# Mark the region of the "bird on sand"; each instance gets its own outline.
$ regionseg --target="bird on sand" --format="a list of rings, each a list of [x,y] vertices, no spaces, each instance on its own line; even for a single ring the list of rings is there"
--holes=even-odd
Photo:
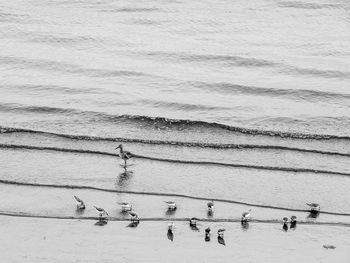
[[[138,217],[137,213],[136,213],[132,211],[130,211],[129,214],[131,217],[131,221],[134,222],[138,222],[139,221],[139,217]]]
[[[105,216],[109,216],[110,215],[106,212],[108,211],[106,211],[102,208],[94,206],[94,207],[97,211],[99,215],[100,220],[105,214]]]
[[[78,197],[74,195],[75,201],[76,199],[77,207],[77,208],[81,210],[85,209],[85,205],[83,201],[84,200],[82,200]]]
[[[130,203],[124,202],[119,202],[117,203],[121,205],[121,208],[122,212],[127,212],[132,210],[132,205]]]
[[[168,207],[168,210],[172,210],[172,211],[177,209],[176,203],[172,201],[165,201],[163,202],[167,203]]]
[[[320,210],[320,205],[316,203],[306,203],[306,206],[307,204],[310,208],[310,212],[319,212]]]
[[[210,227],[207,227],[205,230],[205,241],[208,242],[210,241],[210,234],[211,230]]]
[[[246,222],[250,219],[250,215],[251,209],[250,209],[247,211],[242,213],[241,222]]]
[[[173,241],[174,237],[173,229],[174,227],[174,223],[172,222],[168,224],[168,227],[167,236],[170,241]]]
[[[297,217],[295,216],[291,216],[290,221],[290,228],[292,228],[292,229],[296,227],[297,220],[296,222]]]
[[[221,228],[223,229],[218,229],[217,234],[218,232],[218,237],[223,238],[224,232],[226,229]]]
[[[196,227],[197,223],[198,220],[199,222],[199,219],[195,217],[193,217],[189,220],[190,226]]]
[[[288,224],[287,226],[288,222],[288,218],[286,217],[284,217],[283,220],[283,230],[286,231],[288,230]]]
[[[211,212],[212,212],[213,207],[214,205],[214,201],[213,200],[207,203],[208,211]]]
[[[208,235],[210,235],[211,230],[210,227],[207,227],[205,230],[205,234]]]
[[[134,155],[130,152],[126,151],[123,150],[123,146],[124,145],[120,144],[114,149],[118,149],[120,150],[119,157],[124,160],[124,165],[125,169],[127,165],[127,160],[131,159],[133,156]]]

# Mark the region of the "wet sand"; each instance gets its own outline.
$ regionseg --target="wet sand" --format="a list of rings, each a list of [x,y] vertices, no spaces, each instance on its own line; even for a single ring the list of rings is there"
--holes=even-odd
[[[124,191],[132,191],[170,194],[174,193],[197,197],[227,199],[245,202],[250,204],[267,205],[303,210],[307,209],[305,202],[317,202],[322,203],[322,209],[329,212],[348,213],[350,209],[348,193],[350,182],[346,176],[322,175],[315,173],[299,173],[222,167],[214,165],[186,164],[139,159],[132,160],[128,175],[123,175],[124,171],[118,158],[113,156],[104,156],[92,154],[14,149],[0,149],[0,156],[4,161],[1,173],[1,179],[10,181],[43,184],[89,186]]]
[[[331,215],[320,213],[317,218],[312,218],[308,212],[289,211],[281,209],[272,209],[214,201],[213,215],[208,215],[207,210],[207,200],[195,200],[186,198],[137,194],[131,194],[79,189],[65,189],[45,187],[39,187],[12,185],[0,185],[0,198],[7,201],[1,204],[1,212],[16,215],[23,215],[37,217],[51,217],[64,218],[68,217],[81,218],[97,218],[97,213],[93,206],[103,207],[109,214],[111,220],[127,220],[131,217],[126,213],[122,213],[118,202],[128,202],[132,204],[133,208],[143,220],[156,220],[160,221],[175,220],[186,220],[191,217],[196,217],[203,220],[214,221],[232,221],[239,222],[242,212],[252,208],[251,216],[252,222],[263,222],[276,224],[282,226],[282,218],[285,217],[297,216],[298,224],[323,224],[336,225],[350,227],[350,216]],[[78,195],[86,204],[86,209],[83,211],[76,210],[76,205],[73,196]],[[164,202],[170,200],[176,202],[178,209],[171,212],[167,210],[167,204]]]

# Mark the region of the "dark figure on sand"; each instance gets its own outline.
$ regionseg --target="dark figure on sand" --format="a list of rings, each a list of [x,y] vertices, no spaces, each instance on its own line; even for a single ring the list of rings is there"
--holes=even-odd
[[[219,229],[217,233],[218,233],[218,243],[224,245],[225,247],[224,233],[225,229]]]
[[[167,236],[169,240],[173,241],[174,237],[173,231],[174,225],[173,221],[172,223],[168,224],[168,227]]]
[[[288,231],[288,219],[289,218],[285,217],[283,219],[283,227],[282,227],[284,231]]]
[[[139,225],[139,221],[131,221],[133,222],[129,223],[127,227],[134,228],[138,226]]]
[[[205,229],[205,241],[208,242],[210,241],[210,231],[211,231],[210,227],[209,227]]]
[[[195,217],[193,217],[189,220],[189,224],[192,230],[199,231],[198,227],[197,226],[197,221],[199,221],[199,219]]]
[[[296,216],[292,216],[290,219],[290,229],[296,230],[294,229],[296,229],[297,219],[296,221]]]
[[[310,211],[309,209],[310,213],[308,217],[309,218],[317,218],[320,212],[320,205],[316,203],[309,203],[305,204],[308,205],[310,209]]]
[[[247,229],[248,231],[249,226],[249,222],[245,221],[241,221],[241,228],[246,231]]]
[[[213,200],[207,203],[208,211],[207,213],[208,217],[214,216],[213,215],[213,211],[214,201]]]

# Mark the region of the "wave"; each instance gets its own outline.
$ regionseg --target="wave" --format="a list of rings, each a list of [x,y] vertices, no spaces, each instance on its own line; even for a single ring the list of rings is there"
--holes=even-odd
[[[151,192],[137,191],[133,191],[113,189],[103,188],[91,186],[79,185],[72,185],[50,184],[46,184],[23,182],[0,179],[0,184],[15,185],[19,186],[38,187],[55,188],[68,189],[91,190],[98,191],[114,193],[119,193],[139,195],[160,196],[173,197],[177,197],[196,200],[208,201],[212,201],[226,203],[243,205],[255,207],[271,209],[288,211],[299,212],[309,212],[309,210],[302,209],[298,209],[283,207],[268,205],[258,204],[246,202],[224,199],[205,197],[201,197],[189,195],[172,193]],[[346,216],[350,216],[350,213],[341,213],[325,211],[320,211],[320,213],[332,215]]]
[[[194,126],[207,128],[210,129],[220,129],[248,135],[261,135],[275,137],[297,139],[305,139],[322,140],[339,139],[350,140],[350,136],[345,136],[325,134],[298,133],[266,130],[262,130],[240,127],[214,122],[208,122],[199,120],[173,119],[162,117],[156,117],[136,115],[116,115],[99,112],[81,110],[69,108],[63,108],[43,106],[28,106],[14,103],[8,104],[0,104],[0,110],[13,111],[30,112],[50,114],[65,114],[83,116],[91,118],[95,120],[113,122],[123,122],[128,121],[155,126],[160,126],[177,129],[193,128]],[[1,129],[5,132],[6,128],[5,127]],[[11,131],[9,127],[8,131]],[[21,130],[25,129],[18,129]]]
[[[302,75],[314,76],[328,78],[332,78],[349,79],[350,77],[350,72],[334,70],[323,70],[307,68],[301,68],[290,66],[286,66],[284,71],[287,73],[291,72],[294,73]]]
[[[91,37],[85,36],[74,35],[67,33],[58,35],[41,32],[28,32],[19,30],[16,34],[16,38],[17,37],[29,42],[36,43],[44,44],[58,45],[61,47],[64,45],[71,47],[73,46],[71,45],[77,45],[89,43],[96,43],[99,41],[98,40]]]
[[[136,71],[120,70],[113,70],[93,68],[88,68],[73,64],[66,63],[49,60],[31,59],[24,58],[18,57],[12,57],[0,56],[0,64],[9,65],[19,65],[22,67],[36,68],[36,69],[67,73],[72,74],[83,74],[88,75],[94,77],[99,77],[103,78],[108,77],[154,77],[156,76],[148,74],[141,72]]]
[[[138,100],[138,102],[143,104],[144,105],[150,105],[157,108],[161,107],[166,109],[173,108],[179,109],[187,111],[203,111],[222,110],[228,110],[232,109],[230,107],[218,106],[213,106],[201,104],[190,103],[186,103],[165,101],[153,99],[142,99]]]
[[[219,63],[222,65],[232,67],[241,67],[248,68],[252,67],[265,68],[267,67],[279,69],[283,72],[289,74],[289,73],[327,78],[339,78],[346,79],[350,78],[350,72],[346,71],[332,70],[322,70],[311,68],[305,68],[292,66],[279,61],[268,60],[260,58],[229,55],[207,54],[201,54],[174,52],[140,52],[137,54],[153,58],[159,59],[162,61],[167,61],[172,60],[176,62],[181,62],[200,63],[202,62],[210,64],[215,63]],[[284,2],[284,7],[289,7],[302,6],[302,3],[299,2],[287,5],[287,2]],[[315,7],[317,5],[307,4],[302,7]]]
[[[17,23],[28,23],[29,21],[30,16],[29,15],[21,14],[12,13],[6,12],[2,10],[0,10],[0,22],[6,23],[4,22]]]
[[[0,86],[0,89],[7,90],[15,91],[25,93],[30,93],[30,94],[38,92],[53,92],[56,94],[65,94],[69,95],[80,94],[93,94],[100,93],[102,89],[88,87],[84,87],[84,90],[75,87],[71,87],[58,85],[31,85],[27,84],[23,85],[14,85],[8,84],[6,85]],[[108,91],[104,90],[102,92],[106,93]]]
[[[350,99],[350,95],[345,93],[331,92],[315,90],[301,89],[296,89],[270,88],[254,86],[241,85],[223,82],[214,83],[210,83],[195,81],[197,82],[190,82],[191,86],[212,92],[216,92],[230,94],[235,93],[252,95],[261,96],[276,97],[280,97],[300,100],[301,99],[305,100],[310,101],[314,100],[319,102],[321,99],[322,101],[337,100]]]
[[[278,6],[283,7],[289,8],[306,9],[318,9],[341,8],[345,8],[340,4],[328,4],[314,3],[298,1],[284,1],[278,3]]]
[[[327,174],[345,176],[350,176],[350,173],[341,172],[333,171],[302,168],[283,167],[271,166],[252,165],[216,162],[202,161],[198,161],[182,160],[165,158],[161,158],[136,154],[132,154],[132,156],[137,158],[149,160],[162,162],[177,163],[185,164],[202,165],[211,165],[229,167],[242,168],[262,170],[281,171],[286,172],[301,173],[299,172],[310,173]],[[31,146],[27,145],[20,145],[0,144],[0,148],[18,149],[37,150],[45,150],[63,152],[79,153],[88,154],[96,154],[110,156],[114,156],[118,157],[120,155],[114,153],[99,151],[88,150],[78,149],[72,149],[52,147]]]
[[[200,161],[177,160],[173,159],[159,158],[155,157],[145,156],[134,154],[135,157],[150,160],[163,162],[178,163],[186,164],[205,165],[212,165],[228,167],[242,168],[262,170],[278,171],[298,173],[310,173],[327,174],[345,176],[350,176],[350,173],[331,171],[326,170],[322,170],[303,168],[282,167],[272,166],[250,165],[241,164],[227,163],[216,162]]]
[[[149,57],[158,57],[164,60],[175,59],[173,60],[188,62],[219,62],[227,64],[232,66],[253,67],[262,67],[275,66],[276,64],[275,62],[263,59],[259,59],[255,58],[238,56],[228,55],[224,55],[202,54],[179,53],[163,52],[147,52],[145,55]]]
[[[22,217],[29,218],[52,219],[77,220],[99,220],[99,217],[91,217],[83,216],[85,217],[79,216],[80,217],[74,216],[42,215],[20,212],[0,211],[0,216]],[[320,225],[337,226],[350,227],[350,223],[336,222],[318,222],[302,221],[298,221],[298,224],[309,225]],[[222,218],[215,219],[205,218],[199,218],[200,221],[207,222],[240,223],[241,221],[240,219]],[[283,221],[281,220],[274,219],[270,220],[267,220],[251,219],[250,222],[253,223],[279,224]],[[141,218],[141,221],[151,222],[155,222],[159,221],[160,222],[164,221],[168,222],[170,218],[154,217],[149,217],[147,218]],[[124,217],[113,217],[109,216],[108,221],[129,221],[131,220]],[[182,222],[186,222],[191,218],[171,218],[171,221]]]
[[[138,13],[143,12],[141,13],[148,12],[154,12],[163,11],[159,8],[153,7],[125,7],[121,8],[117,8],[111,9],[112,8],[107,9],[99,10],[103,12],[113,13],[117,12],[117,13],[121,12],[128,13]]]

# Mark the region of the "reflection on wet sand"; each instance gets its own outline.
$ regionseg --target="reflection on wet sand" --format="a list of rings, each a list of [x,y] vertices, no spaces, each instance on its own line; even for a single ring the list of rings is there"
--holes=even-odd
[[[320,212],[318,211],[310,211],[309,215],[306,217],[309,219],[315,219],[319,216]]]
[[[135,228],[139,225],[139,221],[133,221],[127,225],[127,227],[134,228]]]
[[[214,213],[212,210],[208,210],[207,212],[207,216],[208,218],[212,218]]]
[[[168,230],[167,233],[167,238],[171,241],[173,241],[174,237],[174,235],[172,231],[170,230]]]
[[[226,246],[224,245],[226,245],[225,242],[224,238],[219,236],[218,236],[217,240],[219,244]]]
[[[103,219],[102,220],[98,220],[94,225],[99,226],[103,226],[107,224],[109,222],[107,220]]]
[[[123,172],[119,174],[117,181],[117,183],[116,181],[118,187],[123,189],[124,188],[128,186],[129,182],[132,177],[134,173],[134,171],[132,170],[127,170],[127,168],[125,167]]]
[[[247,231],[249,228],[249,222],[241,222],[241,226],[242,230]]]

